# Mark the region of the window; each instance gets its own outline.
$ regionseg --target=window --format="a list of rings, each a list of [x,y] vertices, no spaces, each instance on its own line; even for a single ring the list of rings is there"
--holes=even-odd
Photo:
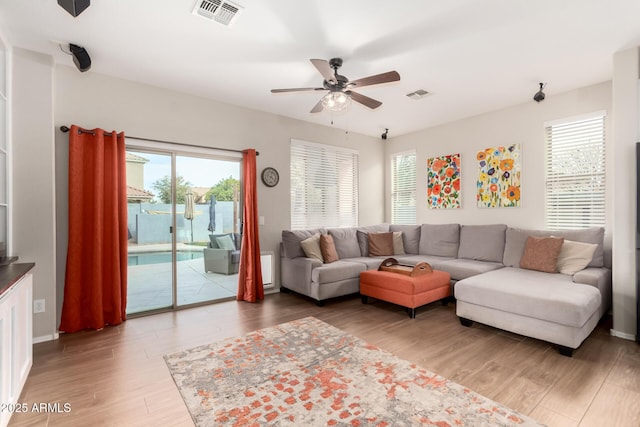
[[[350,149],[295,140],[291,140],[290,160],[291,178],[291,229],[300,229],[324,227],[358,226],[358,152]]]
[[[413,151],[396,154],[392,157],[391,174],[391,213],[392,215],[391,220],[393,224],[416,224],[416,153]]]
[[[568,119],[545,124],[546,136],[546,226],[551,229],[580,229],[595,226],[604,226],[606,221],[605,202],[605,112],[603,111],[576,118]]]

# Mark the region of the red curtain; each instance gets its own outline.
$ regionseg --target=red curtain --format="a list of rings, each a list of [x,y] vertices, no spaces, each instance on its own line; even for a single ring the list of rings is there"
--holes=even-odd
[[[82,132],[74,124],[69,133],[69,231],[64,294],[60,331],[69,333],[85,329],[100,329],[108,325],[117,325],[126,320],[127,275],[127,242],[128,236],[124,133],[106,133],[101,128]]]
[[[263,278],[262,280],[258,222],[257,184],[256,173],[256,153],[255,149],[243,150],[243,174],[244,196],[243,219],[243,230],[240,259],[237,300],[243,300],[249,302],[253,302],[264,299]]]

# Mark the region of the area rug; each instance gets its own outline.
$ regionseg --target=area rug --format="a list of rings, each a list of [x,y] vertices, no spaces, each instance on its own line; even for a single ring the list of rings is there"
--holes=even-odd
[[[409,426],[420,425],[445,426],[540,426],[535,421],[464,387],[399,358],[313,317],[308,317],[250,333],[242,337],[233,338],[164,356],[167,365],[193,419],[196,426]]]

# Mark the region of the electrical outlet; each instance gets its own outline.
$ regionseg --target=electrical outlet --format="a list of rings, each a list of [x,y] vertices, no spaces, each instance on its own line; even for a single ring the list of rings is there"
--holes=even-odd
[[[45,300],[43,299],[37,299],[39,300],[34,300],[33,305],[33,312],[36,313],[41,313],[45,312]]]

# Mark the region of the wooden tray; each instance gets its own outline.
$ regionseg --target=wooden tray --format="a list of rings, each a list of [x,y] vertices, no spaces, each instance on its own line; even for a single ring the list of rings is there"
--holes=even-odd
[[[394,258],[386,258],[381,264],[378,270],[401,274],[413,277],[419,276],[430,273],[433,271],[431,267],[428,263],[424,262],[419,263],[414,266],[401,264]]]

